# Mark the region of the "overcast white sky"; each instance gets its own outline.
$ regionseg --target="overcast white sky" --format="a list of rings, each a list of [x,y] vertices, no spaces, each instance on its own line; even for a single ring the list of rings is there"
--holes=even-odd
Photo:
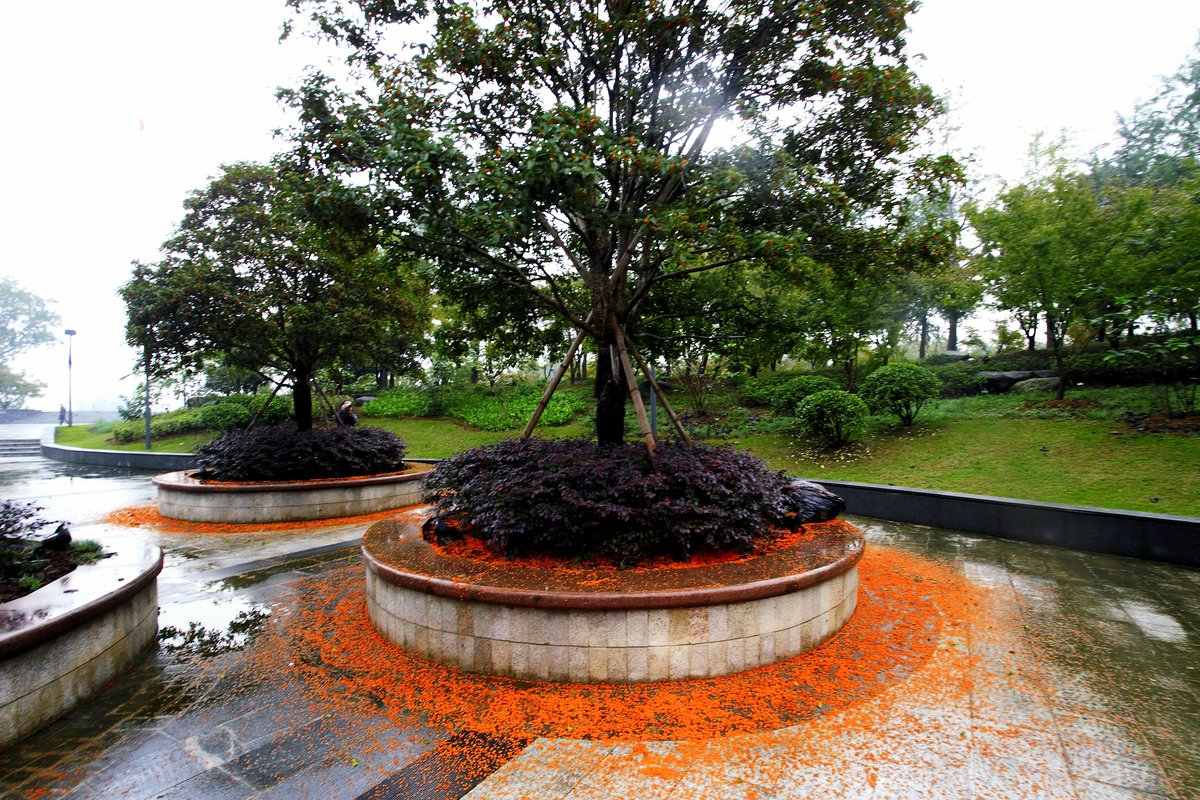
[[[0,196],[0,272],[53,302],[65,328],[74,328],[72,381],[74,409],[111,410],[136,387],[134,352],[123,346],[124,310],[115,292],[128,278],[132,259],[151,260],[180,217],[183,197],[216,173],[220,163],[267,158],[276,148],[270,132],[287,121],[274,100],[275,87],[294,84],[306,64],[323,57],[310,42],[278,43],[279,26],[288,13],[281,0],[67,0],[52,8],[24,3],[7,6],[0,36],[0,63],[6,110],[0,143],[6,162]],[[958,151],[973,155],[976,173],[1020,179],[1026,147],[1035,132],[1069,130],[1081,152],[1110,140],[1115,117],[1157,89],[1159,76],[1174,72],[1188,57],[1200,31],[1200,4],[1192,0],[1144,0],[1136,4],[1111,0],[927,0],[912,21],[911,50],[926,57],[918,73],[935,88],[955,96]],[[67,401],[67,348],[65,335],[60,345],[40,348],[15,365],[47,385],[47,392],[27,405],[50,410]]]

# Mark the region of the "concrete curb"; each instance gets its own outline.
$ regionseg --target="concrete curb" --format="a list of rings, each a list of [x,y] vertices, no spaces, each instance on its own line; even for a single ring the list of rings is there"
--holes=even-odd
[[[196,466],[195,455],[186,453],[169,453],[142,451],[110,450],[102,450],[64,446],[43,441],[41,445],[42,456],[48,459],[71,463],[148,470],[158,472],[166,472],[190,469]]]

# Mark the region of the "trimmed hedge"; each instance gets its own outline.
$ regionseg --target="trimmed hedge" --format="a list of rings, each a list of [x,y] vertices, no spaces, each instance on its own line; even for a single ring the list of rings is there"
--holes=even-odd
[[[156,438],[173,435],[210,431],[217,432],[226,432],[246,425],[266,402],[266,395],[230,395],[197,407],[190,407],[153,415],[151,419],[151,435]],[[292,398],[276,396],[259,415],[257,423],[267,425],[282,424],[292,418]],[[117,423],[112,426],[112,437],[119,442],[129,442],[142,440],[145,430],[144,420],[140,419]]]
[[[153,415],[151,419],[151,433],[154,438],[187,433],[200,432],[207,430],[201,421],[202,409],[185,408],[160,414]],[[145,425],[143,420],[116,423],[112,429],[112,437],[119,442],[132,442],[144,438]]]
[[[361,476],[402,471],[407,444],[389,431],[377,428],[340,426],[300,432],[291,424],[234,431],[198,448],[196,452],[201,475],[206,478],[235,481],[278,481]]]
[[[520,429],[527,423],[541,398],[545,386],[531,383],[522,383],[493,389],[481,385],[449,389],[420,390],[409,388],[390,390],[382,393],[373,401],[364,405],[362,411],[366,416],[393,417],[446,415],[482,430],[497,431]],[[538,426],[557,426],[567,424],[585,406],[574,394],[557,392],[541,416]]]
[[[727,448],[660,444],[657,469],[650,463],[644,445],[601,446],[587,439],[511,440],[465,451],[441,462],[425,481],[426,500],[437,504],[427,528],[442,536],[463,532],[479,537],[499,553],[512,556],[535,552],[568,557],[608,556],[625,565],[660,555],[682,560],[699,551],[728,549],[747,550],[785,523],[794,504],[789,479],[784,473],[770,471],[757,456]]]
[[[406,387],[386,390],[378,393],[375,398],[361,407],[362,414],[366,416],[394,418],[403,417],[423,417],[436,415],[433,399],[431,392]]]

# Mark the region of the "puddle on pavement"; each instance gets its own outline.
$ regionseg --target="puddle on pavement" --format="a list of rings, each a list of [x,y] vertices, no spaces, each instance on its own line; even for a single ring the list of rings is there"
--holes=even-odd
[[[245,647],[270,616],[272,610],[267,605],[250,601],[228,592],[223,592],[218,596],[160,606],[158,639],[161,648],[165,651],[182,655],[206,658],[240,650]]]

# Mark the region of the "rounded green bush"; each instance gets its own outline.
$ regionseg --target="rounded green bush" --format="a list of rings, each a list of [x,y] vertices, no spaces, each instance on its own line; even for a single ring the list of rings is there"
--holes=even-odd
[[[799,403],[816,392],[840,388],[836,382],[827,377],[816,375],[801,375],[792,378],[776,388],[772,395],[771,405],[776,414],[787,416],[795,416]]]
[[[910,426],[924,403],[939,396],[941,383],[931,370],[916,364],[900,362],[884,365],[864,378],[858,393],[866,402],[869,408],[876,413],[888,412],[897,416],[903,426]]]
[[[865,402],[858,396],[842,390],[832,389],[814,393],[800,402],[796,415],[801,431],[806,435],[830,447],[842,447],[863,433],[869,410]]]

